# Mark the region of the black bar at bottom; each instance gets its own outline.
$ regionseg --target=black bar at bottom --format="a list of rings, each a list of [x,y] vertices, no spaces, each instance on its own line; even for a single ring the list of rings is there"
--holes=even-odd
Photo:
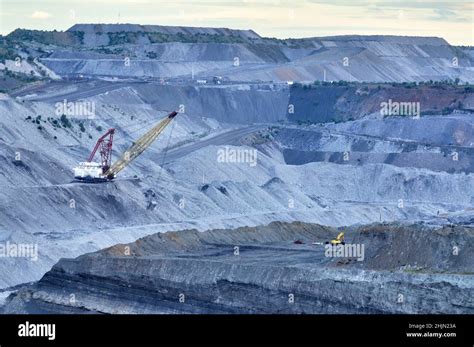
[[[0,315],[0,343],[2,347],[10,345],[55,344],[127,344],[134,345],[154,343],[187,343],[226,344],[230,343],[283,344],[337,344],[444,345],[455,346],[459,345],[474,346],[474,315],[106,315]],[[47,337],[19,336],[19,326],[28,322],[30,329],[32,324],[55,324],[55,335],[53,340]],[[36,331],[47,330],[43,327],[38,327]],[[26,331],[25,324],[22,332]],[[34,329],[31,334],[36,334]]]

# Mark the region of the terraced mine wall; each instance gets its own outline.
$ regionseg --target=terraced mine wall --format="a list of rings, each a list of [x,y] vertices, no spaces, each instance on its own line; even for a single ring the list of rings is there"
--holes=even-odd
[[[339,85],[296,85],[291,86],[289,104],[294,106],[294,112],[288,115],[288,119],[293,122],[304,123],[337,122],[359,119],[371,114],[380,114],[383,107],[382,103],[397,102],[419,103],[420,115],[450,113],[454,110],[464,110],[470,112],[474,112],[474,91],[471,86],[433,85],[391,85],[387,84]]]
[[[473,123],[470,114],[444,116],[424,116],[419,119],[404,119],[398,116],[383,120],[373,119],[367,119],[354,122],[315,126],[303,128],[283,128],[276,131],[275,138],[282,148],[282,152],[286,163],[292,165],[301,165],[311,162],[330,162],[339,164],[360,165],[375,163],[383,163],[401,167],[409,167],[424,168],[435,171],[442,171],[450,173],[459,172],[470,173],[474,172],[474,151],[472,147],[474,136]]]
[[[420,103],[420,117],[432,114],[448,114],[454,111],[474,112],[474,89],[470,86],[441,85],[437,86],[415,86],[368,84],[341,86],[336,84],[320,86],[310,85],[298,85],[288,88],[280,84],[254,85],[247,86],[241,85],[218,87],[209,87],[165,85],[161,86],[144,84],[134,87],[142,99],[160,109],[174,109],[178,103],[184,105],[187,110],[192,110],[194,116],[211,117],[223,122],[248,124],[249,123],[273,123],[284,120],[296,123],[309,123],[340,122],[359,119],[374,114],[380,116],[381,103],[396,102]]]
[[[472,276],[474,257],[469,250],[473,247],[474,233],[473,228],[453,227],[436,228],[419,225],[379,224],[347,230],[346,241],[365,245],[365,259],[327,257],[321,243],[336,235],[337,229],[297,222],[291,223],[274,222],[266,226],[200,232],[193,230],[153,234],[128,245],[119,245],[73,259],[63,259],[36,284],[26,287],[8,298],[4,311],[19,313],[72,313],[76,312],[133,313],[474,313],[474,283]]]
[[[144,101],[160,109],[174,109],[180,105],[184,106],[184,111],[193,117],[207,117],[214,118],[221,122],[246,124],[257,123],[271,123],[285,120],[288,102],[288,88],[279,86],[242,86],[208,87],[164,85],[165,86],[147,85],[142,85],[134,87]]]

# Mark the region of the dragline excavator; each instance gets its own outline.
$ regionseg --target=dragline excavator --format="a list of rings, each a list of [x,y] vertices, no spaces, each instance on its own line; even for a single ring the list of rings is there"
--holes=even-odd
[[[79,166],[74,168],[74,176],[76,180],[88,182],[103,182],[114,179],[118,173],[122,170],[147,149],[157,138],[172,121],[178,113],[173,111],[160,121],[151,129],[142,136],[127,149],[116,162],[111,165],[113,138],[115,133],[115,129],[110,129],[102,136],[98,140],[87,161],[79,163]],[[98,150],[101,158],[100,163],[93,161]]]

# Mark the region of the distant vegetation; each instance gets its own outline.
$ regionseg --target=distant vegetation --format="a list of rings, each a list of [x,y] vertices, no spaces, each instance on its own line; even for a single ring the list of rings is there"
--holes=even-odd
[[[320,86],[352,86],[356,87],[363,86],[365,90],[369,90],[369,87],[375,87],[379,89],[383,87],[403,87],[408,89],[417,87],[422,86],[427,86],[437,88],[437,87],[441,88],[447,86],[456,86],[460,88],[464,88],[465,92],[470,92],[474,91],[474,85],[467,83],[461,85],[459,78],[453,80],[449,80],[433,81],[433,80],[417,82],[363,82],[335,81],[329,82],[321,81],[317,80],[310,84],[308,84],[297,82],[293,83],[292,88],[311,89],[316,88]]]
[[[61,115],[60,119],[61,125],[65,128],[70,128],[72,127],[72,123],[70,121],[67,117],[67,116],[63,114],[64,115]]]
[[[262,38],[251,38],[250,40],[254,42],[259,42],[269,44],[285,45],[291,48],[315,48],[315,44],[311,38],[302,38],[292,39],[294,38],[283,39],[264,37],[260,37]]]
[[[133,32],[117,32],[115,33],[108,33],[109,39],[109,44],[112,45],[133,44],[139,43],[138,42],[139,33]]]
[[[158,32],[127,32],[124,31],[120,32],[111,32],[106,34],[109,36],[109,45],[138,44],[140,37],[147,37],[151,43],[183,42],[184,43],[243,43],[248,42],[248,40],[239,36],[229,35],[205,34],[187,34],[181,33],[173,34],[169,34]]]
[[[104,46],[99,46],[101,47],[97,47],[93,48],[94,51],[99,53],[108,54],[118,55],[122,54],[127,51],[122,48],[115,48],[111,49]]]
[[[157,56],[156,52],[150,51],[151,52],[146,52],[147,57],[151,59],[156,59],[158,58],[158,54]]]
[[[0,44],[0,62],[4,64],[6,60],[14,60],[18,56],[14,49],[14,46],[12,42],[6,38],[2,37],[2,44]]]
[[[143,31],[133,32],[121,31],[119,32],[110,32],[103,34],[108,36],[109,40],[108,45],[138,44],[142,38],[146,38],[152,43],[166,43],[171,42],[194,43],[239,43],[273,45],[282,45],[294,48],[310,48],[315,46],[310,39],[288,39],[266,38],[248,38],[236,35],[225,35],[200,33],[188,34],[180,32],[175,34],[171,34],[159,32],[147,32]],[[80,31],[48,31],[38,30],[16,29],[6,37],[15,43],[28,42],[36,42],[47,45],[70,46],[76,46],[84,44],[84,32]],[[102,36],[102,33],[97,34]]]
[[[21,82],[25,82],[27,83],[32,82],[37,80],[39,79],[33,76],[22,73],[19,73],[8,70],[8,68],[6,68],[3,73],[5,75],[3,76],[9,77],[13,79],[15,79]]]
[[[27,42],[32,41],[40,43],[47,45],[70,46],[74,46],[83,44],[84,33],[79,31],[71,32],[54,31],[34,30],[21,29],[17,29],[11,33],[6,37],[13,42]]]

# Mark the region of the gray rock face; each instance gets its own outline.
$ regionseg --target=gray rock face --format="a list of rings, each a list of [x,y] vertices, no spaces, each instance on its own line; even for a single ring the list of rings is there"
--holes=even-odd
[[[193,230],[151,235],[127,245],[119,245],[74,259],[63,259],[37,283],[9,296],[4,312],[53,313],[95,312],[118,313],[474,313],[474,282],[472,274],[474,259],[471,249],[474,242],[474,230],[470,228],[430,228],[419,225],[375,225],[347,230],[346,242],[364,245],[365,255],[361,262],[354,257],[338,258],[326,257],[325,246],[313,242],[323,243],[336,235],[337,230],[313,224],[276,222],[262,227],[200,232]],[[455,245],[459,251],[455,256],[451,249]]]
[[[178,104],[185,105],[186,109],[192,110],[192,117],[208,117],[216,119],[220,122],[241,124],[264,123],[275,123],[281,120],[285,120],[288,101],[288,88],[283,88],[265,89],[256,87],[252,88],[240,86],[236,86],[224,88],[186,86],[170,86],[143,85],[135,87],[142,99],[151,104],[156,105],[163,109],[173,109]]]
[[[294,113],[289,118],[293,121],[312,122],[316,123],[325,122],[343,122],[363,118],[369,115],[374,115],[380,118],[390,115],[384,114],[383,103],[395,102],[400,103],[408,103],[416,106],[406,110],[414,112],[412,114],[406,113],[407,119],[419,110],[420,115],[438,114],[442,112],[446,114],[455,109],[470,112],[474,111],[473,102],[474,93],[471,88],[463,86],[446,86],[425,85],[413,86],[368,84],[364,86],[356,85],[337,86],[339,85],[325,86],[321,85],[303,86],[295,85],[291,87],[289,104],[294,105]],[[438,132],[436,136],[447,136],[443,133]],[[411,122],[405,122],[406,126],[410,126]]]
[[[375,163],[383,163],[401,167],[411,167],[424,168],[435,171],[473,173],[474,169],[474,142],[472,117],[468,113],[439,117],[425,116],[419,119],[396,117],[385,119],[362,119],[345,123],[309,126],[305,129],[295,128],[289,128],[281,129],[274,137],[282,147],[285,162],[292,165],[301,165],[311,162],[328,162],[352,165],[361,165]]]

